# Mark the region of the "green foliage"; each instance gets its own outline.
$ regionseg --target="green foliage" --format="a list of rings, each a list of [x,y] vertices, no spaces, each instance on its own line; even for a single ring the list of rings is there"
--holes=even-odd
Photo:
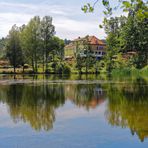
[[[37,72],[38,70],[38,63],[41,52],[40,50],[39,50],[41,46],[41,42],[40,27],[40,18],[39,16],[35,16],[35,17],[31,19],[29,23],[25,26],[21,33],[21,43],[22,47],[24,50],[24,55],[25,53],[27,60],[25,61],[28,61],[32,66],[34,72]]]
[[[121,28],[121,32],[120,39],[122,42],[123,46],[123,50],[126,51],[133,51],[137,52],[137,56],[135,56],[135,60],[134,60],[133,64],[135,64],[137,68],[141,68],[147,65],[148,63],[148,54],[147,50],[148,44],[148,25],[147,20],[144,13],[145,12],[147,11],[147,8],[145,4],[143,2],[140,6],[140,4],[133,4],[132,7],[131,11],[130,11],[128,16],[127,23]],[[142,10],[143,13],[141,13],[141,8]],[[141,16],[139,18],[139,15],[143,15]]]
[[[122,2],[123,6],[122,7],[127,9],[128,8],[132,7],[131,6],[131,3],[128,1],[124,1]],[[125,11],[125,10],[126,9],[122,10]]]
[[[146,66],[145,67],[140,70],[142,71],[140,71],[142,75],[148,76],[148,65]]]
[[[42,43],[42,48],[41,46],[42,50],[43,70],[44,72],[44,62],[46,65],[46,71],[48,68],[48,60],[49,54],[53,49],[50,48],[54,48],[53,45],[50,44],[53,44],[54,41],[56,46],[56,44],[58,43],[53,40],[53,36],[55,33],[55,28],[52,24],[52,18],[49,16],[45,16],[41,21],[40,27],[40,31]]]
[[[105,18],[104,21],[104,28],[106,32],[107,36],[107,54],[105,58],[106,65],[107,71],[111,72],[114,69],[128,66],[130,68],[133,66],[140,69],[147,65],[148,63],[148,53],[147,49],[148,45],[148,25],[145,13],[147,10],[146,4],[144,2],[140,1],[136,1],[130,2],[124,1],[123,4],[123,8],[127,10],[128,11],[128,15],[127,17],[123,16],[119,17],[112,17],[109,19]],[[132,52],[136,54],[132,56],[128,53]],[[125,56],[125,59],[123,59],[123,56]]]
[[[81,40],[76,41],[76,65],[75,65],[77,69],[80,72],[78,73],[82,73],[82,69],[85,69],[85,73],[90,73],[90,72],[88,71],[93,68],[94,68],[94,64],[95,65],[97,61],[95,57],[92,57],[92,52],[90,48],[91,48],[89,44],[88,45],[89,39],[87,35],[86,37]],[[85,56],[81,55],[82,52],[85,53]],[[93,73],[95,72],[92,71],[91,73]]]
[[[33,73],[41,72],[45,72],[49,69],[48,67],[49,63],[53,61],[55,62],[58,57],[58,61],[62,61],[64,57],[64,47],[65,45],[63,40],[59,38],[54,36],[55,34],[55,28],[53,24],[52,23],[52,19],[50,16],[46,16],[42,18],[38,17],[40,16],[36,16],[31,19],[27,25],[22,25],[21,27],[17,27],[15,24],[10,31],[7,41],[7,58],[8,56],[10,62],[14,67],[15,68],[20,65],[24,66],[23,71],[25,68],[25,64],[28,64],[32,66]],[[42,70],[40,69],[43,68]]]
[[[88,39],[87,35],[82,44],[77,42],[76,49],[76,61],[74,64],[73,68],[78,70],[80,74],[82,71],[86,73],[90,71],[94,72],[95,71],[97,72],[101,70],[109,72],[109,73],[113,70],[125,68],[130,68],[134,67],[140,69],[144,68],[148,63],[148,49],[147,51],[148,43],[148,25],[147,21],[148,15],[147,10],[148,10],[146,1],[141,0],[137,0],[127,1],[119,0],[123,10],[124,11],[128,12],[128,16],[112,17],[108,18],[108,16],[111,16],[113,8],[110,7],[110,0],[102,0],[102,4],[104,5],[106,9],[103,13],[107,16],[104,20],[103,25],[100,25],[101,28],[104,28],[107,35],[107,48],[106,46],[107,54],[103,60],[104,61],[99,62],[91,56],[90,52],[91,52],[90,48],[87,44]],[[28,64],[32,66],[33,72],[36,73],[39,71],[46,72],[49,70],[51,72],[63,73],[63,71],[68,71],[69,67],[71,69],[67,64],[65,70],[64,67],[65,63],[63,63],[64,55],[64,45],[70,43],[69,39],[64,41],[59,38],[54,36],[55,34],[55,28],[52,23],[52,19],[49,15],[42,18],[36,16],[30,20],[28,24],[20,27],[21,28],[16,27],[9,32],[15,32],[8,35],[10,35],[9,39],[7,43],[7,56],[9,59],[10,63],[16,67],[20,65]],[[85,13],[88,12],[93,12],[95,6],[98,2],[98,0],[92,5],[89,3],[85,5],[82,9]],[[79,46],[82,46],[86,53],[86,57],[83,58],[79,55],[82,47]],[[135,52],[134,56],[128,56],[128,52]],[[3,47],[3,39],[0,42],[0,48]],[[0,50],[0,58],[4,55]],[[14,52],[17,51],[17,53]]]
[[[123,16],[119,17],[112,17],[108,18],[108,16],[111,16],[113,8],[110,7],[110,1],[108,0],[102,0],[102,4],[104,5],[106,9],[104,12],[105,16],[104,20],[103,25],[104,26],[100,25],[100,28],[104,27],[105,31],[107,35],[107,54],[105,59],[107,71],[111,72],[111,70],[117,68],[127,66],[129,63],[131,67],[134,66],[137,68],[141,69],[142,68],[148,64],[148,49],[147,51],[148,45],[148,25],[147,21],[148,15],[147,11],[148,11],[147,3],[143,0],[133,0],[129,1],[117,0],[119,2],[117,3],[121,5],[122,10],[127,12],[128,16],[127,17]],[[131,57],[126,59],[127,60],[122,60],[122,58],[118,59],[119,55],[125,55],[129,53],[127,52],[133,52],[137,53],[136,56]],[[85,9],[82,11],[89,12],[90,4],[89,5],[85,5]],[[99,2],[97,1],[96,1],[93,7]]]
[[[137,77],[132,77],[132,81],[128,80],[122,80],[123,83],[110,84],[110,86],[108,85],[106,89],[108,90],[107,93],[108,99],[109,97],[108,108],[106,112],[106,117],[111,125],[114,126],[119,126],[123,128],[127,128],[126,127],[130,128],[131,132],[132,135],[136,134],[142,142],[147,136],[147,132],[145,132],[147,127],[145,126],[147,123],[148,122],[146,117],[148,113],[148,107],[147,109],[148,101],[148,91],[147,87],[144,87],[148,84],[147,83],[143,78]],[[120,82],[122,82],[121,81],[119,78]]]
[[[83,12],[84,11],[86,13],[90,13],[94,11],[95,6],[99,1],[100,0],[96,0],[96,2],[92,5],[89,3],[86,4],[81,8]],[[112,13],[112,7],[111,9],[109,0],[102,0],[102,3],[106,10],[104,11],[103,11],[106,16],[113,14]]]
[[[76,67],[81,75],[82,71],[82,69],[84,64],[83,63],[83,59],[79,56],[81,55],[77,55],[76,60]]]
[[[63,66],[63,72],[61,73],[66,74],[70,74],[71,73],[71,69],[69,65],[65,63]]]
[[[64,45],[64,40],[63,40],[59,38],[54,36],[54,37],[51,38],[50,43],[50,54],[51,52],[53,56],[53,60],[54,60],[54,56],[58,55],[58,56],[62,61],[64,57],[64,49],[65,43]]]
[[[16,72],[15,70],[17,66],[22,65],[23,63],[23,56],[21,47],[20,42],[20,31],[19,29],[15,24],[9,32],[9,34],[7,38],[8,38],[6,47],[7,51],[7,56],[9,60],[11,65],[13,65],[14,69],[14,73]]]
[[[1,40],[0,38],[0,59],[3,58],[5,58],[6,54],[5,48],[7,39],[6,38],[2,38]]]
[[[91,3],[88,3],[81,8],[83,12],[84,11],[85,13],[89,12],[93,12],[94,10],[94,8],[89,4]]]
[[[55,74],[70,74],[71,70],[70,66],[66,63],[64,62],[56,62],[52,64],[52,68],[53,68]]]

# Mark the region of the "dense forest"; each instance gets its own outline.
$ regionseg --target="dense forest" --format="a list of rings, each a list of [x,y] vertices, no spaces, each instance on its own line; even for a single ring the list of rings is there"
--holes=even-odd
[[[110,1],[106,0],[102,0],[103,4],[105,8],[104,14],[105,14],[104,20],[100,27],[104,29],[107,36],[106,41],[106,46],[107,54],[99,61],[93,58],[88,54],[86,58],[81,58],[78,54],[76,57],[74,62],[70,63],[64,60],[64,46],[70,43],[70,40],[63,40],[55,36],[56,31],[54,26],[52,23],[52,17],[48,16],[41,18],[38,15],[31,19],[27,25],[23,25],[20,27],[13,25],[7,37],[0,40],[0,58],[4,60],[4,59],[9,61],[10,65],[12,65],[14,69],[13,73],[17,73],[16,68],[22,67],[22,72],[29,68],[29,73],[68,73],[72,72],[77,73],[99,73],[103,72],[108,73],[122,73],[122,71],[128,73],[141,71],[147,74],[148,70],[148,9],[147,5],[148,3],[143,0],[120,1],[119,4],[121,5],[120,9],[127,14],[125,15],[114,17],[112,15],[115,10],[116,9],[111,7]],[[85,13],[89,12],[93,12],[98,1],[92,6],[89,4],[85,5],[82,9]],[[86,43],[85,49],[87,49],[89,54],[89,47]]]

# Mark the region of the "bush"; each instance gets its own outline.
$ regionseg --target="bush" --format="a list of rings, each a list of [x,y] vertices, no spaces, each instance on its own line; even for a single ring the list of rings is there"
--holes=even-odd
[[[111,73],[113,76],[124,76],[132,74],[131,73],[131,69],[129,68],[119,68],[117,69],[113,69]]]
[[[67,65],[65,64],[63,68],[63,72],[61,73],[66,74],[70,74],[71,72],[71,68]]]
[[[55,69],[55,73],[60,74],[62,74],[63,66],[61,63],[57,63]]]
[[[28,64],[24,64],[24,69],[28,69],[29,67],[29,65]]]
[[[142,75],[144,75],[148,76],[148,65],[146,66],[142,69],[140,70],[142,71],[140,71]]]
[[[52,69],[50,68],[49,68],[44,72],[47,74],[48,74],[52,73]]]
[[[67,63],[61,63],[61,62],[60,63],[59,62],[55,64],[55,63],[51,65],[55,65],[53,67],[54,68],[54,73],[56,73],[56,74],[69,74],[71,72],[71,69],[70,66]],[[54,67],[55,66],[55,67]]]

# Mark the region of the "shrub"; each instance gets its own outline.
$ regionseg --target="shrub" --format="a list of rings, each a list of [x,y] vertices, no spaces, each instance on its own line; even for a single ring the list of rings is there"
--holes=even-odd
[[[71,67],[70,69],[69,65],[65,64],[63,67],[63,72],[61,73],[66,74],[70,74],[71,72]]]
[[[29,67],[29,65],[28,64],[24,64],[24,69],[28,69]]]
[[[148,76],[148,65],[146,66],[142,69],[141,69],[140,73],[141,71],[142,75],[144,75]]]

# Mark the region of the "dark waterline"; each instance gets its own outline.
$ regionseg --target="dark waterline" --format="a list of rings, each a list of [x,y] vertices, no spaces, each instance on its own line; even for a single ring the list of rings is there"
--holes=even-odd
[[[42,75],[31,76],[25,75],[24,77],[17,75],[15,81],[11,75],[1,75],[0,78],[0,147],[5,148],[45,148],[49,147],[58,148],[63,148],[67,147],[74,148],[81,148],[85,147],[91,148],[106,147],[104,148],[125,147],[148,147],[148,80],[147,78],[139,78],[133,77],[127,78],[109,78],[105,76],[86,75],[80,76],[76,75],[68,76],[58,76],[52,75],[47,77]]]

